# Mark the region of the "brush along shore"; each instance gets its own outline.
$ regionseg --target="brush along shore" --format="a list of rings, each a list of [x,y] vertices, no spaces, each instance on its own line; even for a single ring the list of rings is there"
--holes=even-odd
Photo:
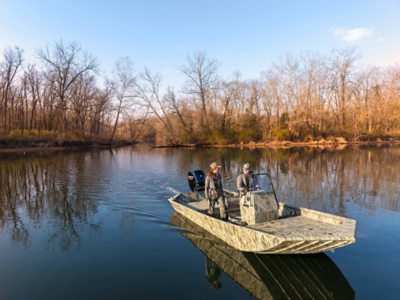
[[[108,141],[104,140],[72,140],[68,139],[60,140],[41,138],[21,138],[17,139],[9,138],[2,138],[0,141],[0,152],[27,152],[47,150],[62,150],[71,149],[100,148],[117,147],[129,145],[132,145],[132,143],[124,140],[118,141],[114,141],[112,145]]]
[[[206,148],[218,148],[229,147],[233,148],[250,147],[255,147],[259,148],[266,147],[314,147],[312,146],[325,147],[343,145],[364,145],[387,144],[400,144],[400,140],[389,137],[378,138],[370,139],[361,137],[348,141],[342,137],[333,137],[326,140],[322,139],[313,141],[304,142],[286,141],[254,142],[247,143],[225,144],[203,144],[199,143],[195,144],[178,144],[156,145],[149,145],[153,148],[176,148],[183,147]]]

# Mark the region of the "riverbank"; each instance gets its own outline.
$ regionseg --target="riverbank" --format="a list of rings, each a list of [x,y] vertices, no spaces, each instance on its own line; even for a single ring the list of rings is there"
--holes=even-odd
[[[331,142],[322,142],[324,143],[316,142],[294,142],[284,141],[280,142],[260,143],[239,144],[223,145],[208,145],[204,147],[210,147],[221,148],[225,147],[234,148],[240,148],[244,147],[251,148],[283,148],[306,147],[341,147],[349,145],[369,145],[396,144],[400,144],[400,141],[395,140],[391,141],[353,141]]]
[[[348,145],[371,145],[394,144],[400,144],[400,140],[392,138],[388,138],[384,139],[378,138],[374,140],[368,140],[364,141],[360,140],[356,140],[348,141],[341,137],[329,140],[324,140],[304,142],[283,141],[261,142],[258,143],[254,142],[249,143],[225,144],[226,145],[218,144],[185,144],[163,145],[153,145],[150,147],[157,148],[182,148],[186,147],[197,148],[261,148],[283,148],[306,147],[342,147]]]
[[[132,145],[132,143],[125,141],[114,141],[111,146],[108,141],[102,140],[85,140],[81,141],[75,140],[64,140],[62,141],[43,139],[22,138],[24,139],[0,139],[0,153],[32,152],[41,151],[57,151],[68,150],[91,149],[96,149],[111,148]],[[253,142],[249,143],[225,144],[185,144],[163,145],[149,145],[153,148],[282,148],[286,149],[291,148],[305,147],[332,148],[343,148],[347,145],[365,145],[400,144],[400,140],[389,138],[385,140],[379,139],[372,141],[347,141],[343,138],[337,138],[334,140],[325,140],[304,142],[282,141],[277,141],[261,143],[257,143]]]
[[[51,140],[47,139],[25,138],[22,139],[0,139],[0,153],[30,152],[43,151],[53,151],[70,150],[81,149],[104,148],[108,148],[119,147],[133,144],[126,141],[114,141],[112,145],[107,141],[101,140]]]

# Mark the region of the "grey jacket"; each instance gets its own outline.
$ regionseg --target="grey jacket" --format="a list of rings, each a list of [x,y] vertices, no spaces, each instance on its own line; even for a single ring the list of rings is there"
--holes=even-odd
[[[211,196],[223,196],[223,188],[221,176],[222,175],[218,174],[216,180],[215,177],[207,176],[206,175],[205,186],[205,198],[210,200]]]
[[[260,186],[257,178],[251,171],[250,176],[243,175],[245,174],[240,174],[237,178],[237,187],[239,191],[252,190],[259,188],[260,188]]]

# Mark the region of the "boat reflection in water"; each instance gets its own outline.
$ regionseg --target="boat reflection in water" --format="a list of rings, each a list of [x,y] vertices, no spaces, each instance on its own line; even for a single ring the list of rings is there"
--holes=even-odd
[[[340,270],[328,256],[322,253],[310,255],[259,255],[249,252],[243,252],[236,250],[178,213],[174,212],[169,221],[187,231],[181,235],[190,240],[196,248],[206,255],[206,264],[205,269],[207,279],[214,289],[220,289],[221,285],[218,279],[222,271],[257,299],[354,299],[356,294]]]

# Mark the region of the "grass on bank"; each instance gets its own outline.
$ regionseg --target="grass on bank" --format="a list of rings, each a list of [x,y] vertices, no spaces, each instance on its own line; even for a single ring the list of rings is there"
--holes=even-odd
[[[234,144],[239,144],[242,142],[245,144],[253,142],[257,143],[268,142],[280,142],[287,141],[299,143],[305,143],[319,141],[334,141],[340,139],[344,139],[349,142],[367,142],[388,141],[392,139],[400,141],[400,131],[388,132],[383,131],[379,126],[374,127],[371,132],[365,131],[359,131],[357,132],[351,128],[345,126],[334,128],[325,132],[321,132],[316,128],[314,128],[313,132],[309,129],[291,129],[278,126],[273,128],[266,133],[261,133],[253,129],[241,130],[230,129],[223,131],[213,131],[209,133],[198,136],[199,140],[209,144],[217,144],[221,145]]]
[[[318,131],[318,128],[314,128],[314,133],[308,128],[304,128],[294,127],[289,129],[284,122],[281,126],[272,127],[268,132],[263,133],[256,129],[255,124],[250,124],[241,128],[227,128],[222,131],[203,131],[203,133],[196,136],[196,140],[192,141],[189,136],[183,136],[179,139],[188,143],[203,143],[221,145],[247,143],[280,142],[287,141],[300,143],[317,142],[325,141],[332,142],[343,140],[350,142],[366,142],[387,141],[392,139],[400,141],[400,131],[384,132],[382,126],[375,126],[370,133],[366,131],[355,132],[352,128],[346,127],[338,127],[322,132]],[[25,130],[22,134],[20,130],[12,130],[6,135],[0,132],[0,149],[61,147],[78,146],[105,146],[109,145],[109,137],[91,137],[87,135],[83,136],[75,132],[68,132],[61,138],[57,131],[37,130]],[[129,144],[129,141],[122,140],[117,137],[112,144],[118,145]]]
[[[0,149],[29,148],[38,148],[59,147],[82,146],[80,147],[89,146],[105,146],[109,145],[109,138],[107,137],[102,138],[85,136],[72,132],[65,133],[63,137],[60,137],[57,131],[37,130],[25,130],[22,135],[21,130],[11,130],[8,134],[0,133]],[[112,143],[116,145],[123,144],[129,144],[129,142],[124,140],[120,140],[116,138]]]

